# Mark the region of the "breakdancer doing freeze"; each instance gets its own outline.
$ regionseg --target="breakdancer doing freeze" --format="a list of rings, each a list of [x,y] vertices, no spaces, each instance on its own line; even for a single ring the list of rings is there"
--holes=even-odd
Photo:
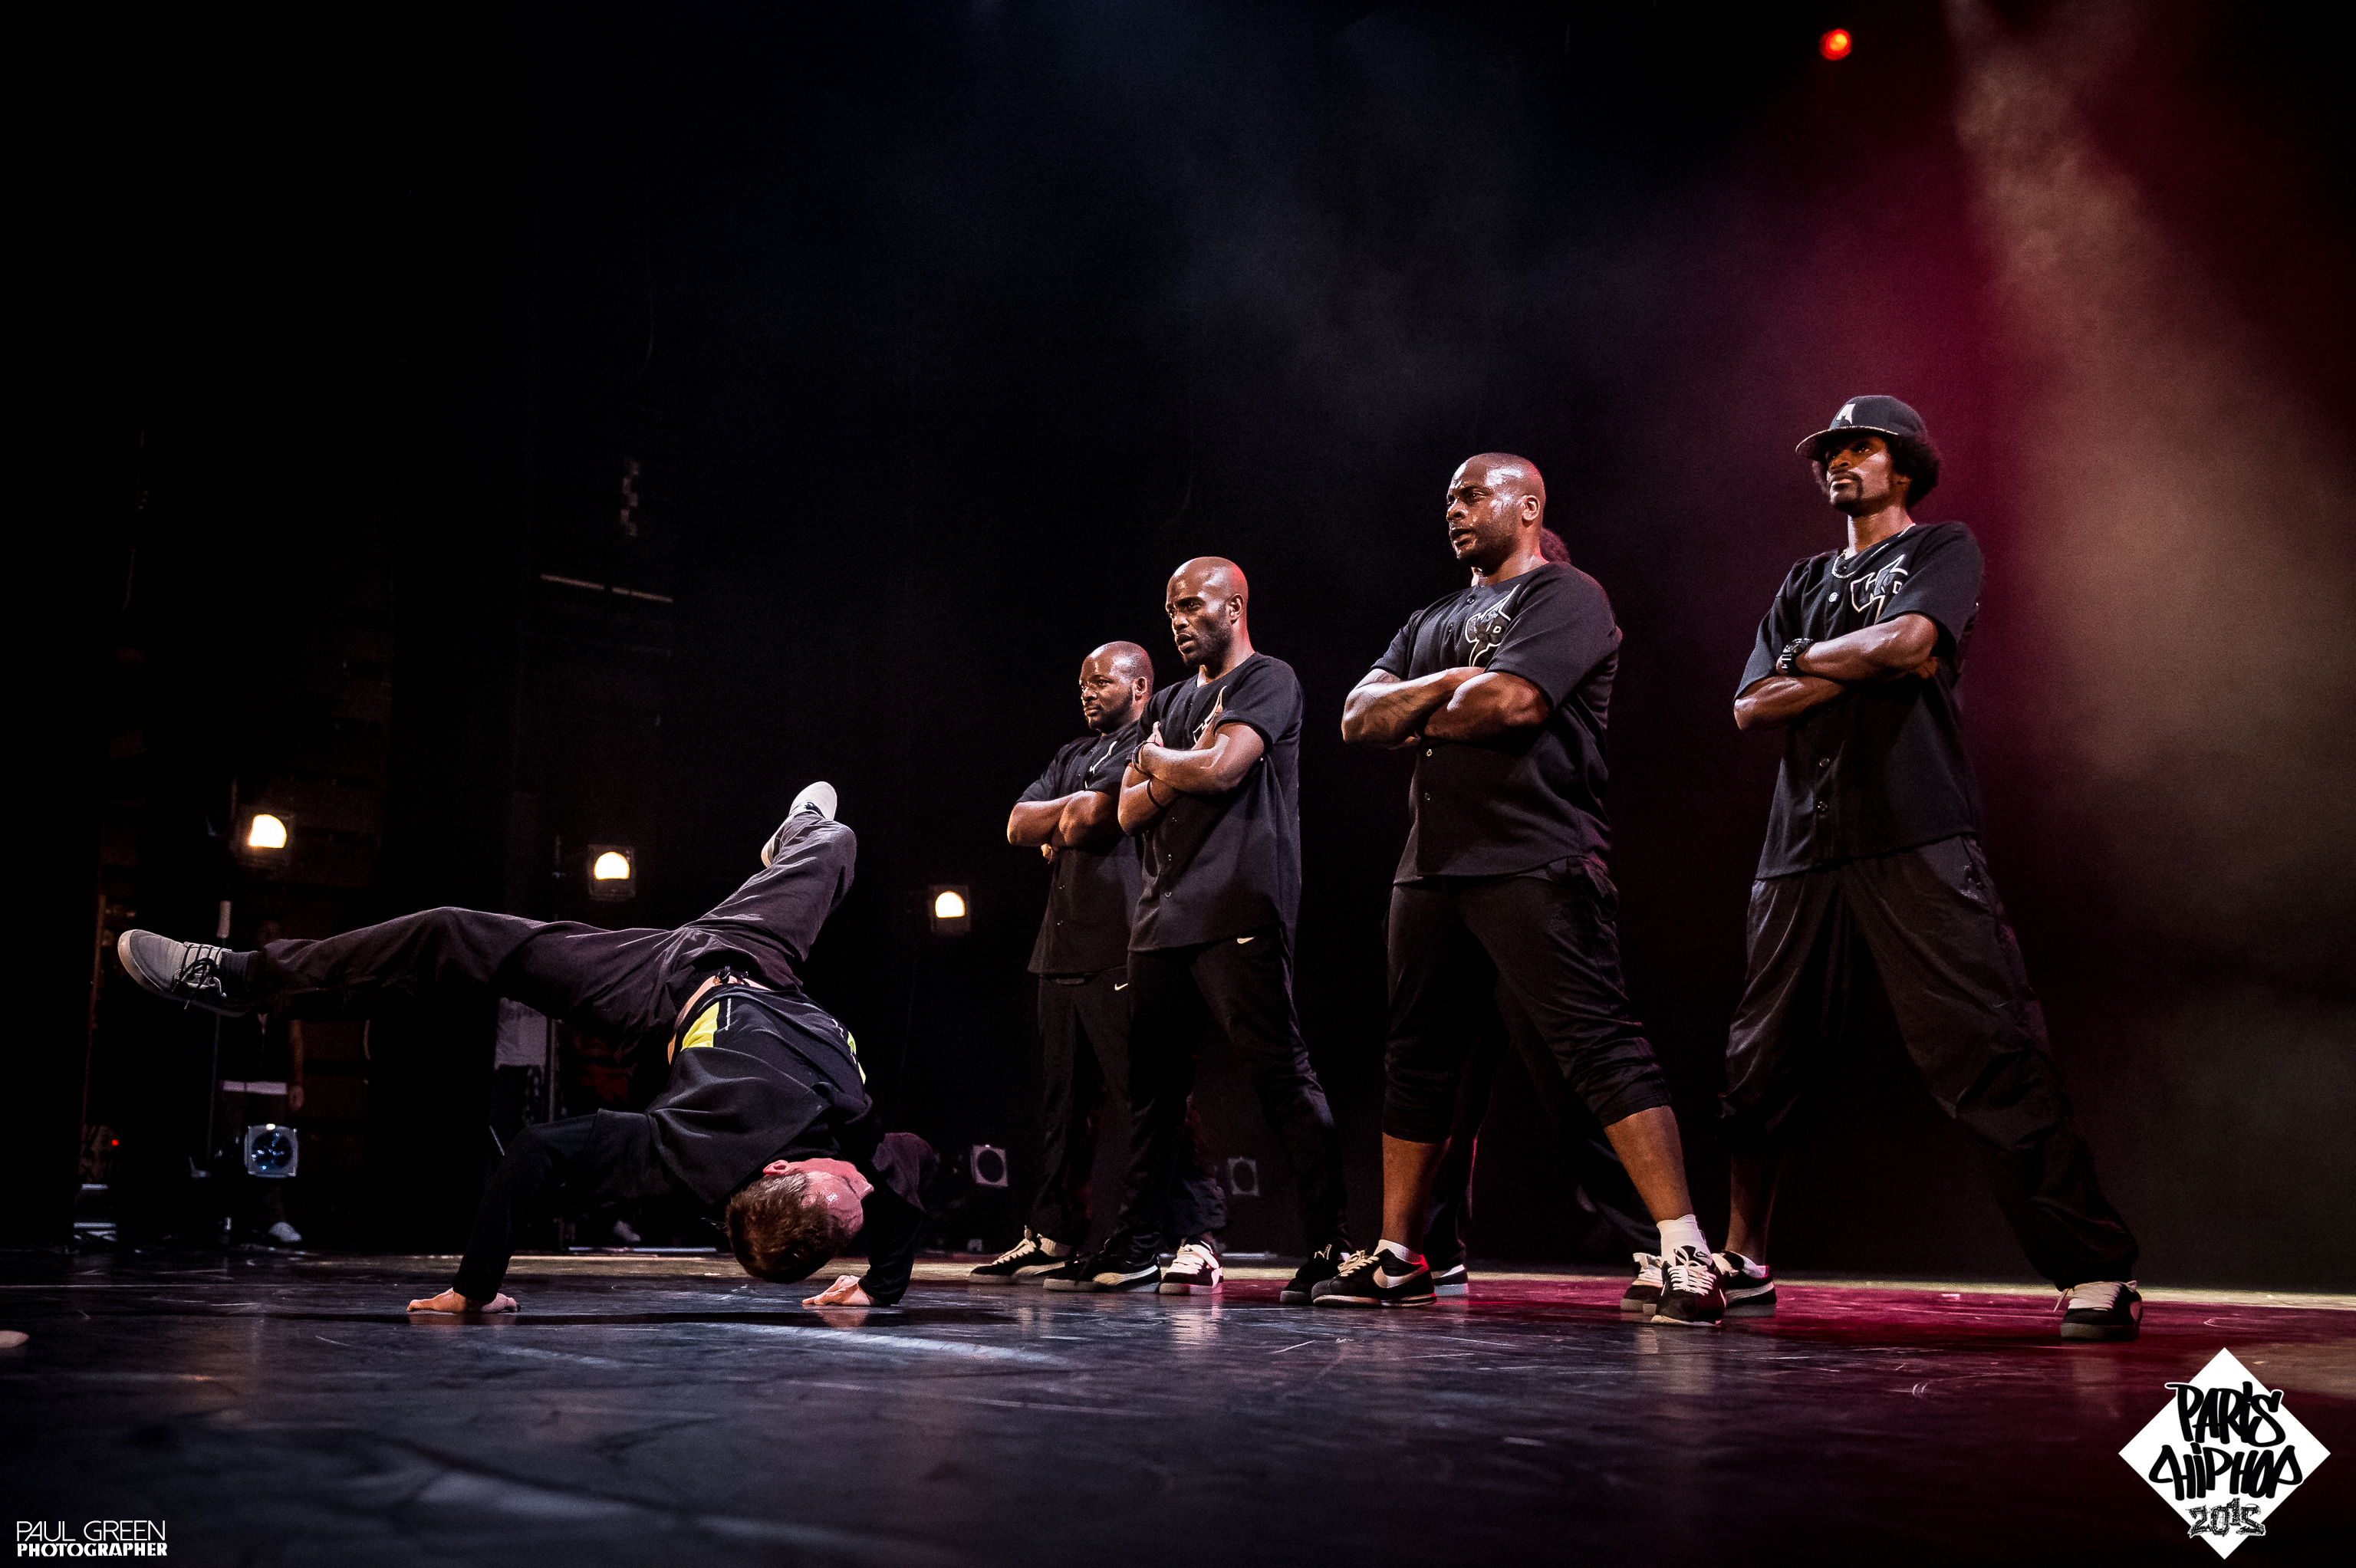
[[[1846,526],[1846,546],[1794,565],[1762,621],[1733,704],[1740,729],[1783,728],[1783,756],[1748,915],[1748,977],[1730,1034],[1722,1128],[1731,1158],[1729,1248],[1718,1260],[1733,1315],[1772,1314],[1776,1290],[1765,1260],[1773,1198],[1796,1107],[1833,1066],[1856,995],[1879,984],[1906,1046],[1934,1097],[1986,1147],[2001,1206],[2030,1263],[2060,1287],[2062,1339],[2125,1341],[2137,1336],[2141,1304],[2132,1275],[2137,1244],[2101,1191],[2047,1042],[2043,1020],[1979,843],[1978,789],[1962,741],[1958,694],[1983,583],[1983,552],[1964,523],[1917,525],[1909,512],[1938,482],[1941,462],[1917,411],[1892,397],[1858,396],[1797,449]]]
[[[1451,478],[1443,514],[1448,542],[1472,583],[1412,615],[1344,705],[1345,741],[1415,751],[1410,829],[1394,879],[1389,918],[1382,1240],[1314,1290],[1318,1306],[1429,1306],[1435,1285],[1420,1247],[1430,1197],[1448,1144],[1460,1079],[1502,982],[1551,1054],[1566,1085],[1599,1123],[1659,1230],[1661,1254],[1644,1254],[1622,1308],[1671,1325],[1716,1327],[1725,1301],[1687,1191],[1681,1142],[1665,1080],[1626,1001],[1618,953],[1616,891],[1605,872],[1604,735],[1621,637],[1603,589],[1580,571],[1544,559],[1544,481],[1527,459],[1494,452],[1468,459]]]
[[[599,1113],[529,1128],[518,1137],[484,1194],[466,1254],[450,1289],[410,1303],[412,1311],[515,1310],[500,1288],[518,1227],[557,1201],[577,1208],[678,1192],[723,1211],[732,1250],[749,1275],[780,1284],[803,1279],[864,1228],[872,1261],[865,1279],[842,1275],[808,1305],[892,1305],[906,1290],[921,1218],[917,1193],[932,1152],[912,1135],[882,1133],[847,1029],[803,994],[798,975],[819,930],[852,882],[856,837],[833,817],[836,792],[816,783],[804,790],[760,854],[764,868],[707,915],[674,931],[607,929],[460,909],[434,909],[319,941],[280,940],[246,953],[126,931],[117,948],[126,974],[156,996],[233,1016],[258,1008],[298,1018],[369,1016],[428,990],[475,986],[612,1039],[669,1034],[675,1049],[667,1086],[644,1114]]]

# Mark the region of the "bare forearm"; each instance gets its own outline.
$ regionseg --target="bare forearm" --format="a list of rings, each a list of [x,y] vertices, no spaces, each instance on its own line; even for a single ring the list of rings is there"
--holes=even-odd
[[[1862,683],[1932,673],[1938,635],[1935,624],[1921,614],[1907,614],[1879,624],[1808,645],[1795,663],[1800,673],[1841,682]]]
[[[1838,681],[1819,677],[1771,676],[1753,684],[1737,698],[1734,706],[1734,720],[1740,730],[1781,727],[1798,716],[1842,695],[1844,688]]]
[[[1051,841],[1057,848],[1098,851],[1108,848],[1122,837],[1116,795],[1104,792],[1085,790],[1066,798]]]
[[[1117,804],[1117,820],[1123,834],[1136,834],[1157,819],[1168,805],[1171,793],[1166,787],[1156,791],[1152,781],[1132,765],[1126,773]]]
[[[1019,803],[1011,810],[1007,829],[1008,842],[1020,847],[1036,847],[1051,843],[1062,813],[1073,796],[1068,795],[1052,800]]]
[[[1235,740],[1224,731],[1209,747],[1177,750],[1149,745],[1140,749],[1138,767],[1162,787],[1157,793],[1165,807],[1173,791],[1192,795],[1217,795],[1234,788],[1249,767],[1249,760],[1242,758]]]
[[[1343,737],[1347,743],[1383,746],[1401,744],[1415,736],[1431,714],[1448,701],[1457,689],[1483,672],[1475,667],[1461,667],[1410,680],[1365,683],[1354,689],[1345,699],[1342,726]]]
[[[1545,722],[1550,708],[1543,696],[1531,683],[1515,675],[1477,670],[1456,687],[1448,699],[1430,715],[1422,729],[1427,740],[1464,742],[1486,740],[1514,729],[1533,728]]]

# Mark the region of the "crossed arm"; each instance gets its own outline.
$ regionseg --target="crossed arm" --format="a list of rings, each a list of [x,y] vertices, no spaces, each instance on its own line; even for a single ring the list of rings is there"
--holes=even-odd
[[[1126,770],[1118,805],[1118,824],[1122,832],[1135,834],[1159,818],[1181,794],[1218,795],[1236,788],[1265,752],[1265,741],[1258,731],[1242,721],[1223,722],[1223,695],[1185,748],[1165,745],[1158,722]]]
[[[1551,706],[1540,689],[1520,676],[1472,667],[1460,667],[1406,681],[1386,670],[1372,670],[1345,699],[1341,730],[1345,742],[1397,748],[1414,744],[1420,740],[1477,742],[1513,729],[1533,728],[1545,722]]]
[[[1751,684],[1734,699],[1734,720],[1740,730],[1779,727],[1842,694],[1847,685],[1877,682],[1910,677],[1927,678],[1936,674],[1937,624],[1927,616],[1911,613],[1871,627],[1812,644],[1796,661],[1801,676],[1771,675]]]
[[[1067,848],[1102,851],[1122,837],[1114,796],[1110,792],[1084,790],[1045,801],[1016,803],[1009,816],[1007,840],[1017,847],[1040,847],[1044,857],[1052,860],[1055,852]]]

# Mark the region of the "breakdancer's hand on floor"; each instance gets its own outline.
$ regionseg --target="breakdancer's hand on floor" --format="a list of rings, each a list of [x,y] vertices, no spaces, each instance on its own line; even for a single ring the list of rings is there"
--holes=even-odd
[[[861,1278],[846,1275],[839,1276],[819,1295],[804,1299],[803,1306],[810,1307],[842,1306],[864,1307],[873,1305],[872,1298],[864,1292]]]
[[[519,1311],[516,1299],[501,1292],[484,1303],[472,1302],[454,1289],[448,1289],[434,1296],[412,1299],[406,1309],[412,1312],[429,1312],[455,1314],[466,1312],[493,1313]]]

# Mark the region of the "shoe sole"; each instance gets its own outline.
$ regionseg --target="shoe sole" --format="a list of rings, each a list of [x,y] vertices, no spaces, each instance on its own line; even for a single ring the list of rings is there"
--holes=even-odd
[[[1435,1285],[1434,1292],[1435,1296],[1451,1297],[1462,1297],[1469,1296],[1469,1283],[1463,1284],[1442,1285]]]
[[[1721,1326],[1721,1318],[1684,1318],[1665,1313],[1655,1313],[1648,1320],[1656,1325],[1715,1329]]]
[[[1194,1281],[1174,1281],[1164,1278],[1159,1285],[1158,1293],[1162,1295],[1181,1296],[1194,1294],[1214,1294],[1221,1289],[1222,1280],[1214,1279],[1207,1282]]]
[[[1618,1308],[1622,1317],[1638,1317],[1649,1319],[1657,1314],[1657,1301],[1643,1301],[1632,1302],[1624,1298]]]
[[[1292,1305],[1313,1305],[1313,1298],[1309,1292],[1285,1289],[1280,1292],[1279,1300],[1280,1304]]]
[[[2072,1325],[2064,1324],[2059,1335],[2062,1339],[2083,1342],[2128,1342],[2139,1338],[2139,1325],[2121,1326]]]
[[[1723,1315],[1728,1317],[1772,1317],[1777,1311],[1777,1303],[1772,1296],[1766,1298],[1738,1301],[1730,1299]]]
[[[1425,1307],[1434,1304],[1435,1295],[1428,1295],[1390,1299],[1380,1299],[1334,1295],[1313,1296],[1312,1305],[1322,1307],[1379,1308]]]

